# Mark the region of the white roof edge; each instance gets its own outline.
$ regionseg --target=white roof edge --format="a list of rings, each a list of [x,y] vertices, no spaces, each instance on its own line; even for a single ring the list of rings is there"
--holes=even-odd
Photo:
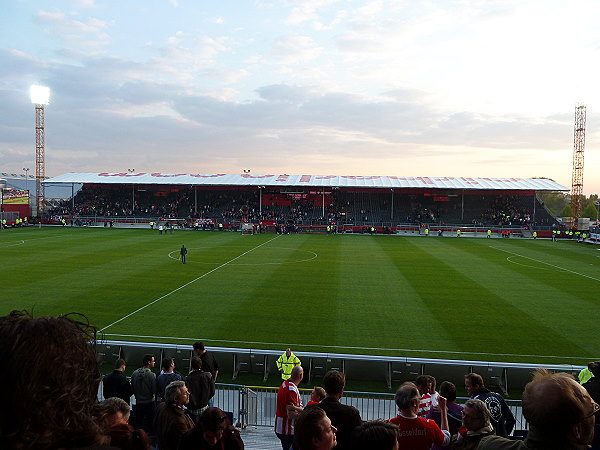
[[[265,175],[253,174],[201,174],[142,172],[122,172],[112,173],[104,172],[102,173],[68,173],[47,179],[43,183],[50,184],[65,184],[69,183],[85,184],[89,183],[102,184],[168,185],[211,186],[249,186],[330,188],[341,187],[393,189],[406,188],[481,190],[505,190],[570,191],[567,187],[563,186],[548,178],[526,178],[426,177],[380,176],[316,175],[307,175],[269,174]]]

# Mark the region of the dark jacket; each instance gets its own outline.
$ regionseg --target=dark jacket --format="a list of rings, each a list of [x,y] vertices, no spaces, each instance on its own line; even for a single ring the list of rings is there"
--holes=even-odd
[[[484,401],[490,411],[491,417],[491,422],[494,427],[496,435],[503,437],[508,437],[512,431],[516,422],[514,416],[502,396],[485,388],[481,388],[478,394],[474,398]]]
[[[177,450],[181,437],[187,432],[194,428],[194,421],[186,414],[184,410],[171,403],[161,403],[157,406],[154,421],[154,428],[157,438],[160,450]]]
[[[120,370],[115,370],[111,373],[106,375],[103,380],[103,394],[105,399],[113,397],[121,398],[129,404],[133,393],[130,383],[125,375]]]
[[[185,383],[190,393],[189,402],[187,406],[189,410],[195,410],[203,408],[207,406],[209,401],[215,394],[215,384],[210,372],[205,372],[201,370],[194,370],[185,379]]]
[[[332,425],[338,429],[336,435],[337,443],[336,450],[344,450],[352,447],[352,443],[351,439],[353,430],[362,423],[361,417],[359,411],[354,407],[342,404],[340,401],[332,397],[327,397],[320,402],[306,407],[308,408],[318,406],[324,410],[331,421]]]

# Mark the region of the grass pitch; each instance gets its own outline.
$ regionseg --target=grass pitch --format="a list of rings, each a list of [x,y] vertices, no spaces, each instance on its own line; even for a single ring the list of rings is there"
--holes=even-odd
[[[541,240],[329,235],[273,235],[242,236],[238,233],[181,231],[161,236],[154,230],[63,228],[30,228],[0,231],[0,252],[2,256],[0,314],[15,309],[33,309],[35,315],[83,312],[109,339],[190,344],[198,338],[213,346],[277,349],[290,345],[297,351],[307,351],[542,363],[583,364],[600,358],[600,341],[595,337],[600,310],[600,252],[592,245]],[[182,243],[190,250],[185,266],[177,260]]]

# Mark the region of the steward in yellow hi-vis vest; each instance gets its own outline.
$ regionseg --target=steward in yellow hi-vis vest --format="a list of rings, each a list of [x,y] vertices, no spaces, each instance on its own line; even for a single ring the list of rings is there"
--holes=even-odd
[[[283,380],[286,380],[290,378],[293,367],[301,364],[300,360],[292,353],[290,348],[287,348],[285,353],[284,353],[276,360],[277,367],[280,373]]]

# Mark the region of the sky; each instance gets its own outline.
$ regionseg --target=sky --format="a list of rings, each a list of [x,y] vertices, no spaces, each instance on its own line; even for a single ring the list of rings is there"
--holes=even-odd
[[[54,176],[69,172],[118,172],[209,173],[303,174],[477,177],[548,177],[570,188],[573,153],[575,106],[585,104],[587,110],[584,193],[600,193],[600,26],[600,3],[596,0],[436,0],[52,0],[0,0],[0,172],[35,171],[35,112],[29,98],[30,84],[50,86],[52,96],[45,112],[46,176]]]

